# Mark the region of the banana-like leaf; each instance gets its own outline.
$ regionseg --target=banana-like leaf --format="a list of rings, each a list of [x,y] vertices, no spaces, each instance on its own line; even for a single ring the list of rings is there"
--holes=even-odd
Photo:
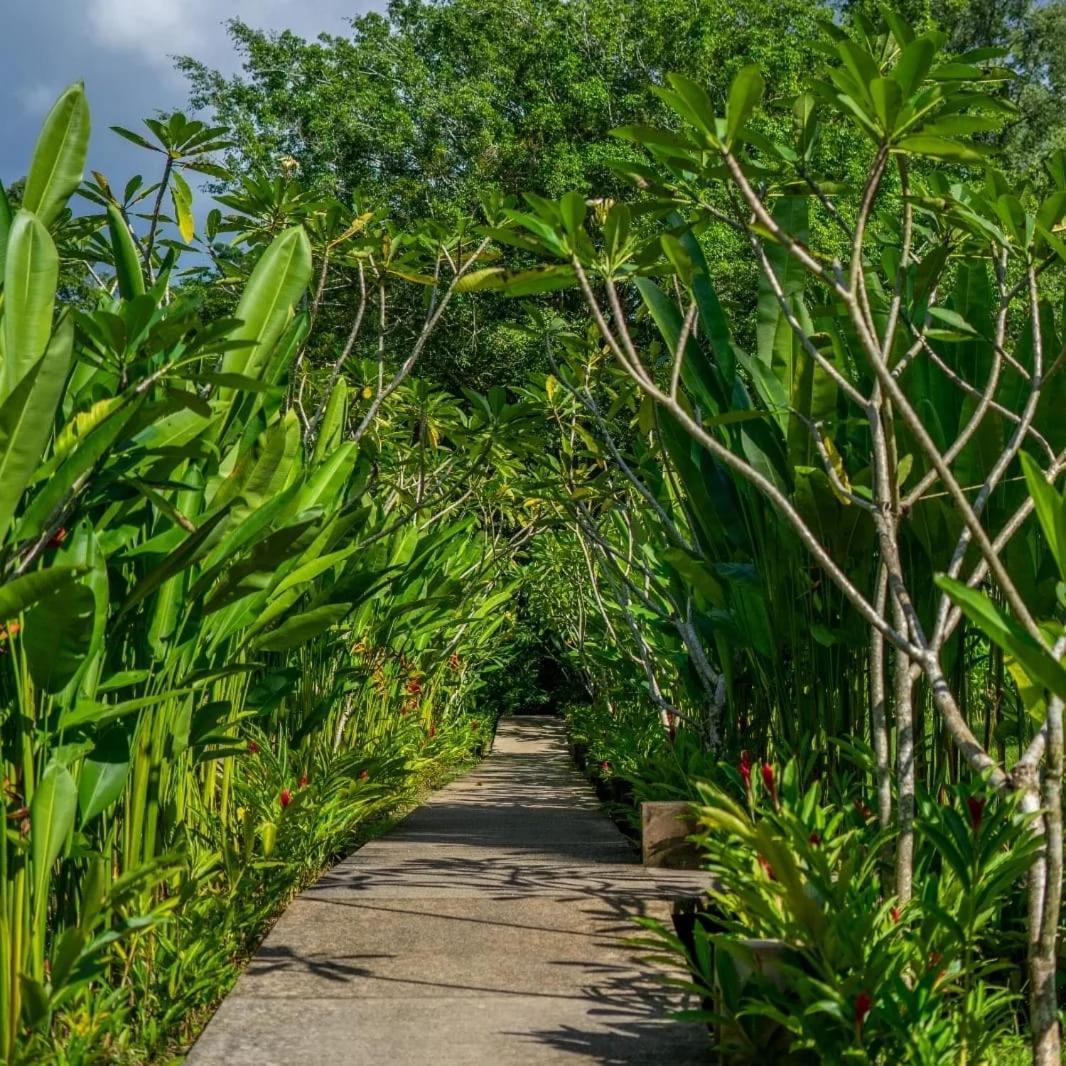
[[[82,765],[78,782],[78,795],[80,814],[80,825],[83,829],[86,824],[111,807],[121,797],[128,775],[130,760],[130,746],[129,735],[121,725],[116,724],[105,730],[97,740],[95,746]]]
[[[55,413],[61,397],[71,362],[74,331],[70,316],[63,319],[47,349],[13,391],[0,404],[0,542],[4,538],[26,487],[32,479],[52,432]]]
[[[112,204],[107,211],[110,240],[120,295],[125,300],[131,300],[145,293],[144,278],[139,254],[127,224],[117,206]]]
[[[336,383],[329,397],[320,425],[312,456],[312,463],[316,466],[334,451],[341,443],[347,415],[347,382],[341,377]]]
[[[311,276],[311,247],[305,231],[298,226],[289,229],[278,236],[262,255],[246,285],[234,315],[242,324],[234,329],[233,340],[252,342],[252,347],[239,347],[227,353],[221,367],[222,373],[236,373],[257,379],[266,360],[285,327],[293,308],[305,290]],[[232,392],[224,389],[219,395],[224,399],[230,399]]]
[[[2,182],[0,182],[0,277],[4,276],[8,241],[14,218],[14,212]]]
[[[32,213],[24,209],[16,215],[8,242],[4,276],[3,359],[0,369],[0,401],[10,395],[45,352],[52,334],[53,318],[59,263],[55,245],[45,225]]]
[[[50,881],[52,868],[62,851],[67,837],[74,824],[77,800],[77,790],[70,772],[62,765],[52,761],[45,769],[37,783],[30,806],[31,836],[31,853],[33,868],[33,901],[35,921],[42,928],[46,920]]]
[[[283,651],[305,643],[324,632],[342,620],[351,611],[352,603],[341,603],[322,606],[297,615],[287,620],[276,629],[253,641],[253,647],[262,651]]]
[[[23,634],[23,644],[31,677],[41,690],[52,694],[60,692],[72,680],[88,659],[93,643],[96,600],[92,589],[79,581],[69,588],[59,590],[42,599],[26,613]]]
[[[83,567],[62,566],[35,571],[13,579],[0,587],[0,624],[14,618],[23,611],[31,607],[42,599],[69,586],[75,579],[85,572]]]
[[[46,227],[51,226],[81,182],[87,153],[91,127],[89,110],[82,83],[77,83],[67,88],[55,103],[45,120],[36,146],[25,186],[23,205],[27,210],[34,212]]]

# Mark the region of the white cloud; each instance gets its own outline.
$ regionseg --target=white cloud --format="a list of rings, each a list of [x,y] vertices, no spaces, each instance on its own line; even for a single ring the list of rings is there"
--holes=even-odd
[[[187,0],[87,0],[84,10],[94,44],[99,48],[131,54],[153,66],[172,67],[171,56],[188,53],[216,65],[230,66],[231,50],[222,25],[228,18],[238,17],[257,27],[272,29],[289,28],[309,36],[324,32],[342,32],[345,28],[345,19],[362,11],[383,7],[381,0],[325,0],[310,2],[302,0]]]
[[[26,114],[32,117],[44,116],[58,96],[60,89],[58,85],[50,83],[38,82],[19,87],[16,92],[18,102]]]

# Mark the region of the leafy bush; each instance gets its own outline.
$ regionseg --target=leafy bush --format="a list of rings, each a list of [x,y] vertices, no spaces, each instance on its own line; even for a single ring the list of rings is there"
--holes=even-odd
[[[728,785],[703,784],[697,809],[711,892],[709,907],[696,921],[689,939],[650,921],[654,935],[645,944],[682,956],[693,977],[685,985],[708,1004],[686,1017],[714,1024],[719,1048],[731,1062],[762,1062],[770,1052],[798,1062],[993,1062],[1004,1037],[1012,1032],[1018,1001],[1009,976],[1024,956],[1023,914],[1016,905],[1017,886],[1024,877],[1036,845],[1016,801],[979,789],[957,786],[942,803],[924,796],[918,823],[922,891],[904,905],[892,895],[889,859],[892,832],[878,829],[861,793],[823,801],[824,785],[817,781],[804,786],[795,760],[778,769],[744,760]]]

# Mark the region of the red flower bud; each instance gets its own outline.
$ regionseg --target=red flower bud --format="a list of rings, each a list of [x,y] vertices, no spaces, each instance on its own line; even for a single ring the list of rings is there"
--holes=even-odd
[[[890,911],[890,916],[893,923],[898,923],[901,917],[901,909],[897,906],[893,906]]]
[[[609,761],[605,760],[600,764],[600,769],[602,773],[607,774],[611,772],[611,765]]]
[[[66,527],[59,527],[49,540],[46,547],[52,549],[59,547],[67,539],[68,533]]]
[[[279,795],[279,801],[280,805],[283,809],[288,807],[291,803],[293,798],[292,793],[289,789],[282,789]]]
[[[775,807],[778,799],[774,772],[772,765],[767,762],[763,762],[761,769],[761,774],[764,785],[770,794]]]
[[[969,796],[966,800],[971,826],[975,833],[979,830],[982,822],[986,801],[983,797],[975,796]]]
[[[749,752],[746,750],[742,750],[739,766],[739,772],[746,790],[750,790],[751,780],[751,772],[752,766]]]
[[[810,844],[814,846],[819,846],[822,842],[822,835],[816,831],[810,834],[808,839]]]
[[[872,1008],[874,1001],[872,995],[867,991],[863,990],[859,994],[856,999],[854,1010],[854,1016],[856,1031],[861,1034],[864,1021]]]
[[[250,740],[247,745],[247,749],[250,754],[254,755],[259,754],[260,748],[256,741]]]

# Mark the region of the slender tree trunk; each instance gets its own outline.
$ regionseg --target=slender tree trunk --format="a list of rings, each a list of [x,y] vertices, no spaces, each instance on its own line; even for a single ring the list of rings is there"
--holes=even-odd
[[[872,744],[875,754],[879,825],[885,829],[890,825],[892,813],[890,757],[886,707],[885,672],[885,643],[883,634],[871,626],[871,640],[869,654],[871,725]],[[882,562],[878,570],[876,609],[882,616],[885,609],[887,589],[887,570]]]
[[[1063,860],[1062,776],[1063,772],[1063,700],[1054,697],[1049,704],[1047,724],[1047,759],[1042,790],[1044,845],[1040,861],[1034,864],[1030,879],[1030,928],[1029,947],[1030,1005],[1033,1036],[1033,1058],[1036,1066],[1058,1066],[1061,1062],[1061,1035],[1058,1017],[1056,986],[1057,941],[1061,907]],[[1029,790],[1033,802],[1036,798],[1035,773]]]
[[[902,904],[911,899],[913,886],[915,795],[916,786],[914,728],[913,685],[910,659],[898,650],[894,660],[894,682],[893,687],[897,742],[898,816],[899,832],[896,861],[896,894]],[[901,605],[893,600],[894,624],[905,631],[906,623]]]

